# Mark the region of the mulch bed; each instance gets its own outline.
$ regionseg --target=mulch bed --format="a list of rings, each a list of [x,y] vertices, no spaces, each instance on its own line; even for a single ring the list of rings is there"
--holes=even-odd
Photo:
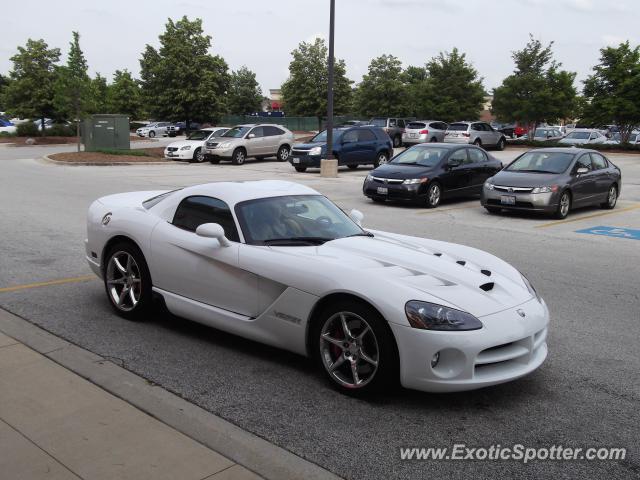
[[[48,155],[52,160],[73,163],[109,164],[122,163],[140,163],[142,164],[152,162],[173,162],[173,160],[165,160],[163,154],[164,150],[163,146],[154,148],[136,149],[146,152],[148,156],[110,154],[99,152],[67,152]]]

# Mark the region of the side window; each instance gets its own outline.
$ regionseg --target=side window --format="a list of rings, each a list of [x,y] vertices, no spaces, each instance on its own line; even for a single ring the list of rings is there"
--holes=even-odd
[[[348,143],[357,142],[358,140],[358,131],[356,130],[348,130],[343,136],[343,143]]]
[[[272,126],[264,126],[266,127],[262,127],[264,132],[264,136],[276,136],[284,134],[284,132],[280,129],[276,127]]]
[[[478,149],[472,148],[473,149],[468,149],[468,154],[470,162],[471,163],[479,163],[486,162],[487,160],[485,153]]]
[[[263,137],[264,135],[263,127],[255,127],[248,133],[250,134],[254,134],[255,136],[255,138]]]
[[[398,119],[397,124],[398,122],[398,127],[403,128],[405,128],[405,121],[402,119]]]
[[[448,160],[449,162],[453,161],[456,163],[464,164],[469,163],[467,153],[467,149],[463,148],[464,149],[459,149],[453,152],[450,156]]]
[[[194,232],[199,225],[206,223],[218,223],[224,228],[225,234],[228,239],[235,242],[239,242],[239,237],[233,217],[227,204],[221,200],[212,197],[202,196],[192,196],[186,198],[181,201],[176,210],[172,224],[177,227],[189,231]]]
[[[603,169],[607,168],[607,162],[605,158],[599,154],[591,153],[590,156],[591,154],[592,165],[594,170]]]
[[[574,172],[577,172],[578,167],[579,168],[586,168],[590,170],[591,172],[592,168],[591,163],[591,158],[589,154],[585,154],[581,156],[580,156],[576,162],[576,164],[574,168]]]
[[[358,140],[363,142],[368,141],[373,141],[377,140],[375,135],[371,130],[367,129],[362,129],[357,131],[358,133]]]
[[[389,127],[395,127],[396,125],[396,120],[394,117],[393,119],[389,119],[388,122],[389,123]]]
[[[482,129],[481,124],[472,124],[471,127],[472,130],[477,131],[482,131]]]
[[[436,127],[434,128],[441,130],[447,130],[448,126],[446,123],[438,122],[440,123],[436,123]]]

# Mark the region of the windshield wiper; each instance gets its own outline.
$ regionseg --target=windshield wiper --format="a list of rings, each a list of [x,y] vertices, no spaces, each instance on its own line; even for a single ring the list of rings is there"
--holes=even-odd
[[[506,171],[519,172],[538,173],[546,173],[551,174],[555,174],[558,172],[555,172],[544,170],[523,169],[517,170],[510,170],[510,169]]]
[[[267,239],[262,242],[267,245],[282,243],[307,243],[316,245],[320,245],[328,241],[334,240],[334,238],[318,237],[290,237],[286,238],[279,238]]]
[[[367,231],[363,231],[363,232],[352,234],[342,238],[346,238],[359,236],[374,237],[374,234],[372,233]]]

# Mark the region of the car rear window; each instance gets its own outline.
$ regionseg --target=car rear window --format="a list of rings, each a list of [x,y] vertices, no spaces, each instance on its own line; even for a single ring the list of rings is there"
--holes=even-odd
[[[469,126],[468,124],[460,123],[454,123],[449,125],[448,130],[457,131],[464,131],[468,130]]]
[[[411,129],[421,129],[426,128],[426,124],[425,123],[417,122],[411,122],[409,123],[408,123],[406,128]]]

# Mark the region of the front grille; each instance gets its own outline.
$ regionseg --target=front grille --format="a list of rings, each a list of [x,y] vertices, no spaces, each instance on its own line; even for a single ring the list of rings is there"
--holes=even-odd
[[[178,150],[178,148],[176,147],[167,147],[167,150],[170,152],[174,152]]]
[[[502,186],[494,185],[494,189],[498,191],[512,193],[528,193],[532,192],[533,188],[531,187],[518,187]]]
[[[404,181],[404,179],[390,179],[379,177],[372,176],[371,179],[376,182],[378,183],[387,184],[402,184]]]
[[[309,154],[309,150],[292,149],[291,151],[291,155],[294,156],[305,156]]]

